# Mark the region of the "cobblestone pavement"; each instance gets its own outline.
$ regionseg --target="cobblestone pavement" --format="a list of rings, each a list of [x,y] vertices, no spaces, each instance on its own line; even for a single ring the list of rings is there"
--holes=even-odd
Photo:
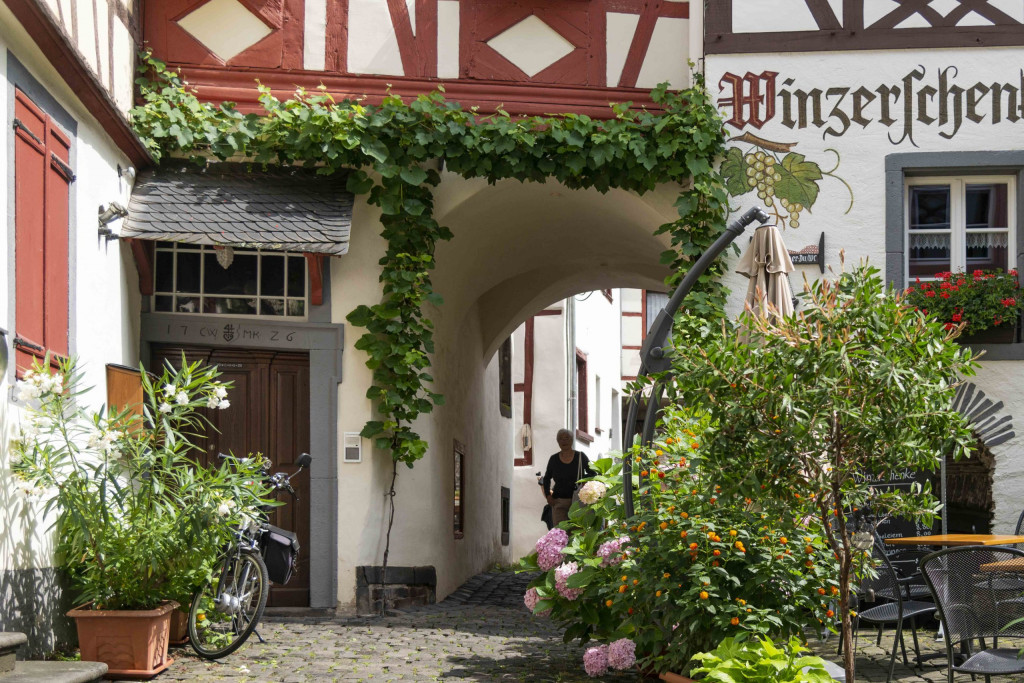
[[[175,664],[154,681],[207,681],[304,683],[315,681],[524,681],[541,683],[592,681],[582,671],[582,649],[574,644],[563,644],[560,631],[547,620],[531,616],[522,604],[522,595],[531,577],[502,571],[478,574],[440,604],[405,611],[385,618],[303,619],[267,618],[259,630],[268,643],[260,644],[255,637],[233,655],[214,663],[196,658],[190,649],[172,648]],[[868,631],[859,640],[857,682],[885,682],[888,657]],[[898,662],[893,680],[903,683],[945,682],[945,668],[910,669]],[[835,662],[836,637],[823,643],[812,641],[812,649]],[[942,644],[934,640],[934,633],[921,633],[921,645],[926,651],[944,652]],[[620,674],[603,677],[602,681],[637,681],[637,675]],[[992,683],[1022,682],[1024,677],[992,677]],[[891,643],[892,633],[887,632],[882,644]]]
[[[886,681],[890,656],[888,648],[892,645],[895,633],[891,630],[884,631],[881,648],[876,645],[877,631],[871,628],[861,629],[857,644],[856,683],[882,683]],[[898,653],[893,680],[902,683],[944,683],[948,680],[945,665],[945,643],[936,639],[935,628],[928,630],[919,630],[919,642],[923,658],[931,654],[940,655],[922,668],[913,668],[903,664],[902,656]],[[824,642],[811,640],[810,646],[814,653],[839,664],[842,660],[836,653],[839,638],[833,637]],[[1024,683],[1024,674],[1002,676],[991,676],[991,683]],[[1017,639],[1000,639],[1000,647],[1024,647],[1024,641]],[[912,665],[914,654],[910,633],[905,633],[908,656]],[[973,680],[968,674],[954,674],[956,683],[965,683]]]

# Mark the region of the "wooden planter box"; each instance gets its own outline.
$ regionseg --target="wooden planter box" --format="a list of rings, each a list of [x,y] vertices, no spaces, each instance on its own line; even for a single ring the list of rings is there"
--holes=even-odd
[[[103,662],[109,667],[107,676],[111,678],[152,678],[170,666],[174,661],[168,657],[168,644],[172,611],[177,611],[177,602],[167,602],[152,610],[93,610],[87,605],[69,611],[67,615],[76,621],[82,660]]]

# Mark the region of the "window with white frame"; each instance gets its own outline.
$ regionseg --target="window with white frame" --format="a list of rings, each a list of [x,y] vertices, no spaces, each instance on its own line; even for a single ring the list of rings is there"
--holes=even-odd
[[[905,185],[906,271],[909,279],[932,279],[938,272],[1000,269],[1007,271],[1016,267],[1015,222],[1016,185],[1014,176],[938,176],[908,178]]]
[[[154,278],[153,310],[159,312],[224,315],[305,317],[307,308],[307,266],[305,257],[298,253],[227,248],[181,243],[157,242]]]

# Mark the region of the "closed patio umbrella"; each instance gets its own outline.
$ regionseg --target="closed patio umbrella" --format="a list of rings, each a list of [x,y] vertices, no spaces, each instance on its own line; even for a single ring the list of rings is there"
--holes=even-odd
[[[755,313],[765,317],[769,315],[788,316],[794,313],[793,297],[787,274],[795,270],[778,227],[774,225],[763,225],[756,229],[748,247],[737,265],[736,272],[743,274],[750,280],[744,304]]]

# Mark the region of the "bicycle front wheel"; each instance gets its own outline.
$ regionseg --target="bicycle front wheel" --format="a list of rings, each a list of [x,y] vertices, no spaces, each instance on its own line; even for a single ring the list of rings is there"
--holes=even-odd
[[[213,579],[194,595],[189,615],[188,629],[191,646],[199,656],[209,659],[217,659],[229,655],[240,647],[252,633],[263,614],[269,593],[269,580],[265,564],[258,551],[242,550],[236,555],[228,555],[214,571]]]

